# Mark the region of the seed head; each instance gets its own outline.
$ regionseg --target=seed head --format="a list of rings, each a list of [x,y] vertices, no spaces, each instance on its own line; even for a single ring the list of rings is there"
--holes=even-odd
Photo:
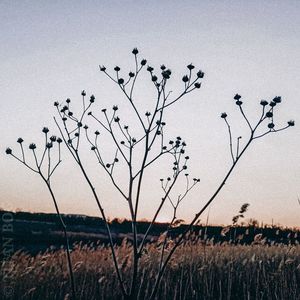
[[[55,101],[54,104],[55,107],[58,107],[59,106],[59,102]]]
[[[241,98],[242,97],[238,94],[237,93],[234,97],[235,100],[239,101]]]
[[[242,101],[238,100],[237,102],[236,100],[236,105],[240,106],[244,103]]]
[[[97,129],[97,131],[95,131],[95,135],[100,135],[100,133]]]
[[[166,70],[167,71],[164,71],[161,73],[164,79],[169,79],[170,78],[170,74],[172,74]]]
[[[135,47],[132,51],[133,54],[136,55],[139,53],[138,49],[136,48]]]
[[[131,77],[131,78],[135,76],[136,75],[132,72],[129,72],[129,77]]]
[[[93,146],[91,148],[92,151],[96,150],[96,148],[97,147]]]
[[[275,123],[269,123],[268,126],[268,128],[273,129],[275,125],[273,124]]]
[[[45,126],[42,130],[43,133],[47,134],[49,131],[50,130],[46,127]]]
[[[195,88],[199,89],[201,87],[201,83],[196,82],[195,85],[194,83]]]
[[[22,144],[24,140],[20,137],[21,138],[18,138],[17,142],[21,144]]]
[[[155,82],[156,82],[158,78],[156,78],[158,77],[154,75],[153,77],[152,75],[152,81]]]
[[[263,106],[269,105],[267,104],[269,103],[265,100],[261,100],[260,104]]]
[[[119,86],[120,85],[124,83],[124,79],[123,78],[119,78],[118,81]]]
[[[266,115],[266,117],[270,118],[273,117],[273,113],[271,112],[267,112]]]
[[[147,71],[152,72],[154,70],[153,67],[149,66],[147,67]]]
[[[291,120],[287,122],[289,126],[295,126],[295,121],[293,120]]]
[[[184,82],[188,82],[189,79],[187,75],[185,75],[184,77],[183,75],[182,81]]]
[[[277,96],[272,100],[276,103],[281,103],[281,101],[282,101],[280,96]]]
[[[165,73],[170,76],[172,72],[170,69],[166,69],[168,70],[165,70]]]
[[[199,78],[203,78],[204,76],[204,71],[203,73],[200,69],[197,73],[197,77]]]
[[[90,103],[94,103],[95,99],[95,97],[96,96],[92,95],[90,97]]]
[[[244,203],[241,207],[239,213],[242,214],[246,212],[250,204],[246,203]]]
[[[36,149],[36,145],[33,143],[32,142],[29,146],[29,149],[33,150]]]
[[[224,111],[221,115],[221,118],[225,119],[227,117],[227,113],[225,112]]]
[[[141,62],[142,67],[143,66],[146,65],[147,61],[146,59],[142,59]]]
[[[69,109],[68,106],[64,105],[66,106],[62,106],[64,107],[61,109],[62,114],[63,113]]]
[[[120,67],[118,66],[117,66],[113,69],[117,72],[121,71],[120,70]]]
[[[275,107],[276,106],[276,102],[272,101],[271,100],[270,105],[271,107]]]
[[[161,70],[165,70],[166,68],[166,66],[165,65],[161,65],[160,69],[161,67]]]
[[[100,71],[105,72],[106,71],[106,67],[104,66],[98,66],[100,67]]]
[[[7,153],[5,154],[11,155],[12,153],[12,149],[8,147],[8,149],[7,147],[5,152]]]
[[[83,97],[86,96],[86,93],[84,89],[81,93],[81,94]]]
[[[189,64],[188,66],[187,64],[187,68],[190,70],[193,70],[195,68],[193,64]]]
[[[54,147],[53,146],[52,142],[50,142],[46,144],[46,148],[50,149],[50,148]]]
[[[66,103],[70,103],[71,101],[68,97],[66,100]]]
[[[55,142],[57,138],[56,139],[56,135],[55,137],[54,135],[50,137],[50,141],[53,142]]]
[[[115,111],[119,110],[118,109],[118,106],[114,105],[112,109]]]
[[[119,122],[120,120],[120,118],[118,116],[114,118],[115,123],[116,122]]]
[[[56,141],[58,142],[56,143],[60,143],[58,144],[62,143],[62,140],[59,136]]]

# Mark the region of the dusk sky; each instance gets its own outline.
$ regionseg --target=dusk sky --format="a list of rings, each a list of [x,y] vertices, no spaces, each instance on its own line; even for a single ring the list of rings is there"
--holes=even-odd
[[[140,59],[145,58],[157,71],[162,63],[172,70],[170,86],[175,96],[184,87],[181,79],[187,72],[186,66],[191,63],[205,72],[201,89],[190,94],[174,105],[167,113],[166,140],[180,135],[187,143],[187,152],[190,157],[189,172],[193,177],[198,177],[202,180],[182,203],[178,216],[189,221],[216,190],[230,166],[231,161],[227,128],[220,116],[221,112],[227,112],[234,137],[242,136],[242,146],[249,133],[233,99],[236,93],[242,95],[244,108],[253,124],[262,111],[259,102],[263,99],[270,101],[276,96],[282,96],[282,101],[276,114],[276,129],[285,126],[287,121],[295,119],[296,126],[285,131],[269,135],[254,142],[244,155],[223,189],[211,206],[209,222],[213,224],[229,224],[243,203],[251,204],[245,218],[254,218],[269,225],[273,222],[288,226],[300,226],[300,206],[297,200],[300,196],[300,30],[300,1],[111,1],[4,1],[0,2],[0,52],[1,64],[0,81],[2,98],[0,104],[1,152],[0,207],[4,209],[46,212],[54,212],[54,206],[48,193],[40,178],[4,153],[8,145],[16,154],[20,150],[16,141],[21,136],[24,140],[25,149],[34,141],[38,147],[43,143],[42,127],[47,126],[53,134],[59,134],[52,117],[57,114],[52,102],[70,98],[76,107],[81,107],[81,91],[85,89],[88,95],[94,94],[96,98],[95,109],[99,115],[102,108],[111,108],[114,104],[119,106],[120,116],[132,118],[128,104],[119,89],[99,71],[99,65],[105,65],[110,72],[118,64],[127,73],[134,68],[134,58],[131,52],[135,46],[139,49]],[[62,148],[63,161],[53,178],[53,185],[62,212],[99,216],[91,193],[67,150]],[[88,168],[107,214],[110,218],[130,216],[127,204],[113,188],[102,169],[96,163],[88,146],[83,144],[81,149],[84,162]],[[167,176],[172,164],[169,160],[163,160],[147,173],[139,218],[150,218],[162,195],[159,178]],[[152,107],[155,96],[151,82],[146,75],[138,85],[139,104],[143,112]],[[101,144],[108,161],[114,149],[108,139]],[[168,204],[160,216],[159,221],[168,221],[172,215]],[[120,166],[117,170],[121,185],[125,183],[125,171]]]

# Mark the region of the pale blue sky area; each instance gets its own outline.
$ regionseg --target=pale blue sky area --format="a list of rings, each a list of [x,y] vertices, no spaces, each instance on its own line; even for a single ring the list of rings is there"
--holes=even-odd
[[[289,119],[295,119],[296,126],[284,132],[268,136],[252,145],[212,206],[210,212],[210,223],[230,223],[232,217],[246,201],[251,204],[247,216],[268,223],[275,222],[290,226],[299,226],[300,208],[296,198],[300,196],[300,128],[299,124],[300,104],[299,84],[300,80],[300,1],[0,1],[0,69],[1,101],[0,207],[7,209],[20,209],[34,211],[55,211],[45,188],[39,178],[5,155],[5,149],[8,145],[17,150],[16,139],[21,135],[27,144],[31,142],[42,142],[41,128],[46,125],[57,134],[52,117],[55,113],[53,102],[71,98],[73,102],[80,104],[80,92],[84,89],[90,94],[95,93],[98,109],[117,104],[130,119],[130,112],[123,95],[98,69],[99,64],[104,64],[111,69],[117,64],[128,71],[133,68],[132,47],[139,47],[141,58],[146,57],[150,64],[157,68],[163,63],[173,70],[170,84],[175,95],[182,87],[181,77],[186,73],[186,65],[192,63],[205,72],[202,88],[176,104],[167,116],[169,138],[180,135],[187,141],[190,158],[190,173],[201,178],[201,183],[184,202],[179,217],[189,220],[214,191],[230,165],[228,133],[219,113],[227,111],[235,138],[242,135],[246,141],[247,128],[240,117],[232,98],[237,93],[241,94],[250,119],[255,120],[260,112],[259,101],[263,99],[270,100],[276,96],[282,96],[283,102],[278,111],[277,126],[284,125]],[[99,215],[89,191],[67,152],[63,151],[63,162],[53,181],[62,212]],[[121,217],[128,216],[128,209],[125,202],[117,197],[101,169],[96,166],[88,150],[83,150],[83,156],[101,196],[108,215]],[[169,162],[165,161],[149,172],[147,176],[140,216],[148,218],[162,196],[159,178],[168,174]],[[150,82],[140,84],[138,92],[141,109],[147,109],[153,92]],[[167,221],[171,211],[167,207],[159,220]],[[113,149],[107,140],[103,145],[108,156]],[[126,176],[120,168],[119,173],[120,178]]]

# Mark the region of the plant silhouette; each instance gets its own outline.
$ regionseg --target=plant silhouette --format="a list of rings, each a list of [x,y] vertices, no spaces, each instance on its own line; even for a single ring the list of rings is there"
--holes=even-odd
[[[187,95],[200,89],[204,74],[203,70],[196,70],[194,64],[188,64],[186,74],[182,76],[180,84],[181,92],[174,96],[169,89],[169,82],[174,73],[163,64],[157,69],[148,64],[147,59],[139,59],[139,50],[135,47],[132,51],[134,62],[134,71],[124,72],[119,66],[115,66],[111,72],[104,66],[99,66],[100,71],[113,82],[123,95],[133,113],[138,124],[138,128],[130,127],[123,118],[117,105],[113,105],[110,109],[102,108],[100,116],[92,109],[96,103],[96,97],[92,95],[88,97],[86,91],[81,91],[82,103],[82,111],[76,115],[72,107],[70,98],[63,102],[54,102],[58,114],[54,119],[60,133],[61,139],[79,168],[91,191],[105,225],[114,266],[117,276],[120,289],[124,299],[137,299],[140,285],[140,270],[139,265],[141,257],[145,254],[145,246],[152,228],[163,208],[168,201],[174,211],[167,230],[160,238],[159,256],[155,281],[150,298],[155,300],[164,273],[176,249],[186,241],[190,232],[201,216],[221,191],[227,180],[248,148],[253,142],[270,134],[282,131],[295,125],[294,121],[288,121],[286,126],[277,128],[274,118],[277,106],[281,104],[281,97],[277,96],[270,101],[262,100],[260,104],[260,112],[256,121],[252,122],[244,111],[242,97],[238,93],[233,97],[234,103],[249,128],[249,136],[241,143],[241,136],[234,140],[231,127],[227,113],[223,112],[221,116],[228,130],[229,140],[229,147],[232,163],[221,182],[202,208],[195,212],[195,216],[183,232],[175,239],[171,237],[172,229],[182,222],[176,215],[181,203],[188,195],[191,190],[201,181],[198,177],[190,178],[188,171],[188,163],[191,159],[186,153],[186,143],[180,135],[170,140],[166,136],[166,128],[165,113],[172,108],[174,104],[180,101]],[[87,140],[96,161],[103,169],[113,185],[127,204],[130,214],[132,237],[132,268],[131,277],[124,278],[121,267],[123,263],[118,256],[114,244],[109,221],[103,206],[103,200],[95,188],[93,181],[82,158],[81,148],[83,144],[82,140]],[[148,227],[140,240],[137,220],[140,206],[143,200],[142,193],[146,170],[155,163],[163,160],[167,156],[171,157],[173,161],[168,178],[159,178],[163,195]],[[148,111],[141,111],[136,104],[135,92],[136,86],[142,72],[148,72],[149,83],[154,89],[153,109]],[[99,141],[103,132],[109,135],[114,147],[111,157],[108,161],[102,152],[106,146]],[[48,186],[51,178],[43,177],[37,161],[37,171],[26,165],[24,156],[20,159],[14,155],[11,148],[7,148],[6,152],[34,171],[40,174]],[[125,168],[127,175],[127,186],[125,189],[119,182],[116,173],[121,166]],[[174,198],[171,193],[178,184],[179,177],[184,177],[186,183],[181,194]],[[97,131],[91,132],[89,122],[95,122],[100,127]],[[31,144],[29,148],[33,151],[35,158],[35,145]],[[47,140],[45,153],[50,153]],[[54,173],[48,170],[48,175]]]

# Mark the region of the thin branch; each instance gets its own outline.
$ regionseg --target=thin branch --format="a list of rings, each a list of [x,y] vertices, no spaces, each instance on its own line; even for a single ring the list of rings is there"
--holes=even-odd
[[[139,247],[139,254],[141,254],[145,243],[148,236],[157,218],[157,217],[161,210],[168,196],[176,182],[178,178],[179,173],[173,180],[173,181],[164,197],[161,200],[160,204],[155,213],[144,235]]]
[[[241,113],[248,125],[251,131],[253,131],[253,129],[248,119],[245,114],[241,105],[239,105],[239,108]]]
[[[73,157],[76,162],[78,163],[77,159],[73,152],[72,152],[71,148],[66,140],[61,128],[60,127],[55,117],[53,117],[54,120],[60,132],[62,138],[64,142],[67,147],[67,148]],[[68,132],[66,128],[65,126],[65,131]]]
[[[15,158],[17,160],[23,164],[32,171],[36,173],[39,173],[39,171],[34,169],[28,165],[25,161],[23,161],[16,156],[12,153],[11,156]]]
[[[225,121],[228,128],[230,143],[230,151],[233,164],[235,161],[234,155],[233,152],[232,137],[231,128],[226,118],[224,118]]]

